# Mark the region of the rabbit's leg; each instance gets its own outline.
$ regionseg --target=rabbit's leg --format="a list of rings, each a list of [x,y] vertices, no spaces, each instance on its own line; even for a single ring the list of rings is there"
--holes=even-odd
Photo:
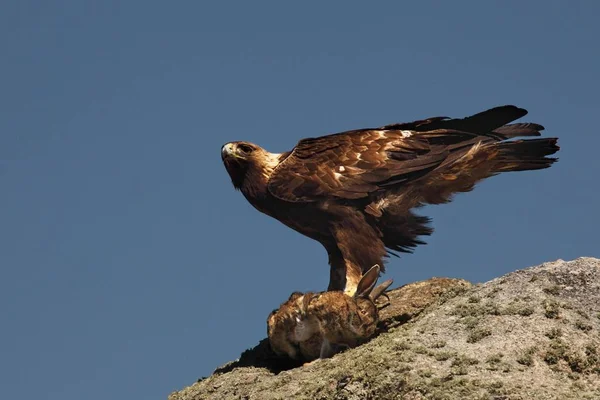
[[[325,358],[329,358],[341,351],[350,348],[350,346],[346,344],[340,343],[341,344],[332,343],[328,340],[325,337],[322,342],[321,347],[320,357],[321,359]]]
[[[324,337],[321,346],[320,354],[319,358],[323,359],[324,358],[329,358],[335,354],[333,347],[329,341],[325,338]]]

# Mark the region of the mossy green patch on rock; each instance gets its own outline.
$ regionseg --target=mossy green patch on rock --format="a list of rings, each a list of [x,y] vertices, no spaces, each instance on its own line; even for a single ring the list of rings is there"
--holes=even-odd
[[[558,319],[559,317],[559,305],[557,301],[551,300],[546,299],[542,304],[546,318],[553,319]]]
[[[474,343],[478,342],[484,338],[491,335],[492,333],[491,329],[487,328],[477,328],[472,330],[469,334],[466,339],[467,343]]]
[[[546,293],[550,295],[556,296],[560,294],[560,286],[558,285],[554,285],[547,287],[543,288],[544,293]]]
[[[575,322],[575,326],[576,328],[585,332],[588,332],[592,330],[592,325],[582,320],[579,320]]]
[[[562,336],[562,331],[560,328],[552,327],[549,331],[545,333],[545,336],[549,338],[550,339],[555,339],[561,336]]]
[[[537,352],[537,348],[536,346],[532,346],[525,350],[522,354],[517,357],[516,361],[520,364],[527,366],[532,366],[533,364],[533,355]]]

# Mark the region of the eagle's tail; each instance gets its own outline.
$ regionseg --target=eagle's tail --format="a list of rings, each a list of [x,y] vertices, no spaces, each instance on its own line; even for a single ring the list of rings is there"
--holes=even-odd
[[[541,131],[545,130],[543,126],[535,123],[515,123],[502,126],[493,130],[492,134],[498,135],[498,139],[506,139],[518,137],[522,137],[541,136]]]
[[[556,138],[531,139],[510,141],[510,135],[526,136],[527,131],[520,127],[513,127],[511,132],[509,125],[496,130],[507,137],[494,142],[480,143],[466,150],[458,151],[446,164],[441,166],[438,173],[430,176],[412,192],[414,205],[446,203],[451,200],[454,193],[471,191],[476,183],[484,179],[502,172],[534,170],[550,167],[557,159],[549,156],[559,151]],[[429,219],[406,211],[405,201],[407,197],[390,195],[383,200],[385,205],[379,215],[377,224],[382,233],[385,246],[392,251],[411,253],[415,246],[425,243],[418,237],[430,235],[433,229],[428,226]],[[532,130],[530,136],[536,136]],[[368,207],[367,212],[373,213]]]
[[[542,169],[550,167],[558,158],[546,157],[555,153],[560,149],[555,138],[546,138],[544,139],[538,139],[509,141],[497,143],[492,146],[498,151],[494,157],[495,163],[492,172],[494,173],[512,171],[520,171]]]
[[[423,243],[418,237],[428,235],[433,231],[427,224],[428,220],[408,212],[411,208],[429,204],[440,204],[449,202],[455,193],[471,191],[477,183],[487,178],[503,172],[533,170],[549,168],[558,159],[550,157],[559,150],[556,138],[537,138],[545,128],[541,125],[534,123],[511,123],[527,114],[526,110],[513,106],[501,106],[461,119],[434,118],[409,124],[386,125],[385,129],[412,129],[433,148],[442,149],[446,155],[442,162],[424,175],[392,187],[365,208],[366,212],[376,218],[378,228],[382,233],[385,246],[392,251],[409,252],[416,246]],[[516,139],[523,136],[528,139]]]

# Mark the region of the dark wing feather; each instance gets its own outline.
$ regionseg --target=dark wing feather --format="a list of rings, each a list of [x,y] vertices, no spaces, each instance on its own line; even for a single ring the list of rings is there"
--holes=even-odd
[[[496,149],[480,153],[473,157],[463,157],[473,146],[490,144],[520,136],[539,136],[543,126],[530,123],[509,123],[527,114],[527,110],[509,105],[487,110],[466,118],[452,119],[445,117],[436,117],[410,122],[393,124],[374,129],[367,129],[344,132],[317,138],[303,139],[298,144],[276,168],[268,183],[268,189],[275,197],[292,202],[305,202],[316,201],[327,196],[333,196],[344,199],[358,199],[385,193],[391,187],[400,188],[436,169],[425,184],[429,192],[440,190],[440,199],[424,196],[434,204],[449,197],[446,192],[467,190],[475,181],[495,172],[481,170],[477,180],[471,170],[496,155]],[[436,183],[441,179],[445,181],[457,179],[457,174],[463,178],[450,185]]]
[[[490,109],[462,119],[451,119],[447,117],[435,117],[417,121],[405,123],[398,123],[384,126],[382,129],[393,129],[422,131],[431,131],[441,129],[457,130],[471,133],[484,134],[492,131],[499,127],[503,126],[526,115],[527,110],[511,105],[507,105]]]
[[[333,196],[345,199],[357,199],[366,197],[372,193],[383,189],[387,186],[400,183],[422,175],[438,166],[447,157],[447,150],[440,148],[432,149],[427,141],[415,136],[407,137],[400,130],[379,130],[365,129],[339,133],[321,137],[301,140],[288,156],[277,166],[268,183],[270,193],[283,200],[294,202],[309,202],[319,200],[326,196]]]

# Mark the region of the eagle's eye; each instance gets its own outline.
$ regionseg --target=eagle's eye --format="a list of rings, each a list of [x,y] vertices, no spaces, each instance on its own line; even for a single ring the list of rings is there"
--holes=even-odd
[[[239,144],[238,147],[239,151],[246,155],[250,154],[254,150],[251,146],[244,144]]]

